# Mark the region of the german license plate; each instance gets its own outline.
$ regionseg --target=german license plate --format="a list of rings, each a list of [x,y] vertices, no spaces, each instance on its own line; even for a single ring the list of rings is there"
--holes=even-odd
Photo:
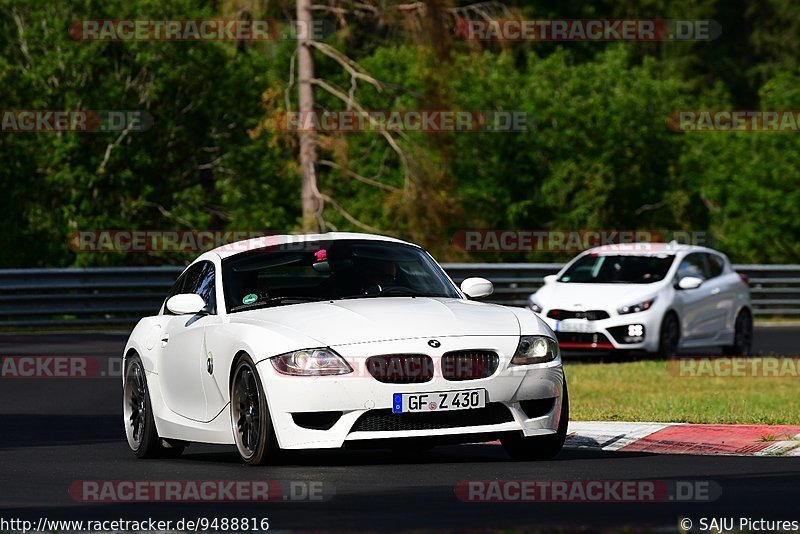
[[[562,332],[583,333],[593,333],[594,329],[588,321],[584,320],[564,320],[562,321],[557,321],[554,330]]]
[[[487,392],[484,388],[468,390],[419,393],[394,393],[393,398],[393,413],[430,412],[482,408],[486,406]]]

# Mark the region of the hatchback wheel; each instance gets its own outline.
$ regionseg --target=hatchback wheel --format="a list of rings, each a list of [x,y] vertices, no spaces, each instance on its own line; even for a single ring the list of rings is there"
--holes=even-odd
[[[677,356],[680,344],[680,327],[678,319],[674,313],[671,312],[666,315],[662,321],[659,337],[659,342],[658,353],[659,357],[666,359],[673,358]]]
[[[751,314],[748,310],[742,310],[738,315],[735,323],[734,344],[723,347],[723,351],[726,355],[733,356],[749,356],[752,350],[753,322]]]

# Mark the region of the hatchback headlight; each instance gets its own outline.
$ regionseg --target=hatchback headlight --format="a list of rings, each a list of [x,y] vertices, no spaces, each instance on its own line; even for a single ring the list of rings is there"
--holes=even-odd
[[[515,365],[523,365],[549,362],[555,360],[560,354],[558,343],[554,340],[548,337],[542,336],[521,336],[518,346],[512,359],[511,363]]]
[[[328,348],[316,348],[295,351],[270,358],[273,366],[281,374],[300,376],[318,376],[346,374],[353,371],[349,364],[333,350]]]
[[[651,307],[655,300],[655,297],[633,305],[623,306],[616,311],[621,315],[632,313],[635,313],[647,310]]]

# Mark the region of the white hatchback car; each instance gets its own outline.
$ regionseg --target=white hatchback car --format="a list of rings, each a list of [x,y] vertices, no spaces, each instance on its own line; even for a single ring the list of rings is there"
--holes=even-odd
[[[528,307],[543,318],[554,329],[562,350],[644,350],[666,358],[675,356],[679,350],[721,346],[726,354],[747,355],[751,351],[753,323],[747,276],[735,272],[725,254],[708,248],[675,244],[637,243],[597,247],[583,252],[563,267],[558,274],[545,277],[545,285],[529,297]]]
[[[413,450],[443,440],[473,441],[499,438],[512,457],[527,459],[550,458],[560,451],[566,435],[569,407],[559,349],[551,328],[528,310],[472,301],[493,291],[490,281],[474,278],[465,280],[459,289],[426,251],[409,243],[374,235],[334,233],[320,235],[267,237],[228,245],[201,255],[181,274],[158,313],[139,321],[124,351],[123,404],[127,440],[137,457],[178,455],[189,441],[236,445],[243,460],[254,465],[272,461],[284,449],[336,448],[355,443],[386,444]]]

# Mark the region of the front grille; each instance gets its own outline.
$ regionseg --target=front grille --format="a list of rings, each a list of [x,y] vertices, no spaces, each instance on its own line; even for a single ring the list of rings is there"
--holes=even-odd
[[[556,332],[557,339],[562,349],[579,348],[613,348],[613,346],[605,335],[601,333],[583,333],[561,332]]]
[[[421,383],[429,381],[434,377],[434,364],[430,356],[419,354],[394,354],[390,355],[371,356],[366,361],[367,370],[377,380],[384,383],[402,384]]]
[[[548,312],[547,317],[559,320],[572,319],[585,319],[591,321],[606,319],[611,316],[604,310],[599,310],[577,311],[569,310],[553,309]]]
[[[499,362],[499,357],[496,352],[485,350],[463,350],[449,352],[444,354],[441,360],[442,374],[445,379],[452,381],[459,381],[479,379],[491,376],[497,369]]]
[[[422,413],[408,413],[396,414],[390,409],[371,410],[363,414],[356,422],[351,431],[358,432],[429,430],[499,424],[513,421],[513,416],[507,407],[501,403],[488,403],[485,408]]]

